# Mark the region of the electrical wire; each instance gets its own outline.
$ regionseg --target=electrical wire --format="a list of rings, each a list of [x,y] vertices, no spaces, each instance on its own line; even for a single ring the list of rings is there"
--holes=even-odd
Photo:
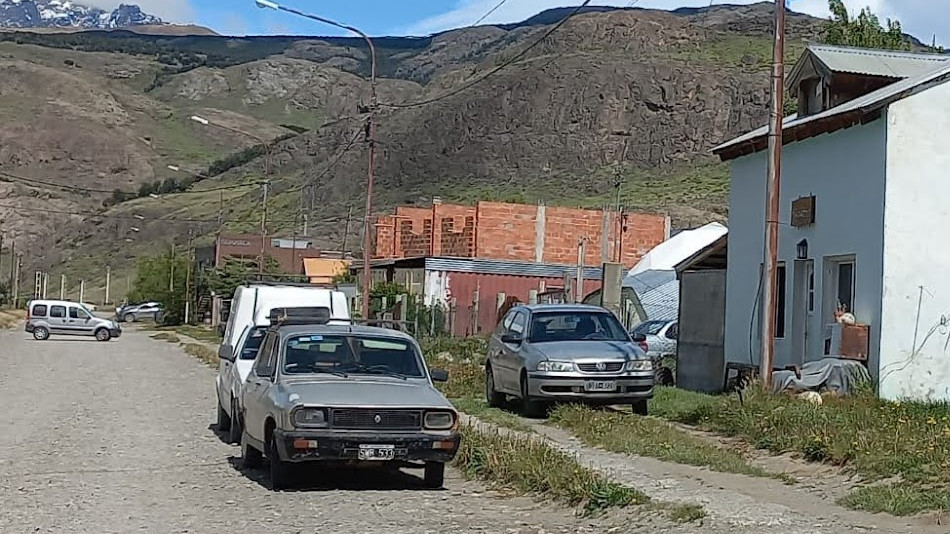
[[[355,144],[364,131],[361,127],[356,133],[321,173],[301,186],[284,191],[284,193],[290,193],[303,190],[314,185],[325,176],[339,164],[343,157]]]
[[[448,92],[438,96],[416,102],[405,104],[380,104],[380,106],[388,107],[398,109],[404,109],[425,106],[451,97],[461,93],[471,88],[515,63],[525,56],[530,51],[540,44],[563,26],[574,16],[590,4],[594,0],[584,0],[584,2],[578,6],[569,14],[556,24],[550,28],[539,38],[508,60],[490,70],[486,73],[470,82]]]
[[[485,14],[468,27],[469,28],[473,27],[478,25],[490,16],[500,8],[506,4],[510,0],[502,0],[498,3]]]
[[[17,182],[24,183],[28,185],[32,183],[55,188],[85,193],[112,193],[112,190],[89,188],[66,184],[60,184],[31,178],[27,178],[9,173],[5,171],[0,171],[0,177]]]

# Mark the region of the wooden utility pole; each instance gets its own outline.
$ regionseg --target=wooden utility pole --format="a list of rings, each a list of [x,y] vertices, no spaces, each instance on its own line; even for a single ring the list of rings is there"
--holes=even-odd
[[[776,324],[777,280],[777,261],[779,224],[782,145],[783,147],[784,77],[785,0],[775,0],[775,25],[771,87],[771,109],[768,136],[768,151],[767,198],[765,243],[763,303],[762,340],[760,367],[763,382],[766,388],[771,388]]]
[[[184,323],[189,324],[191,305],[191,273],[193,266],[193,230],[189,230],[189,236],[187,258],[187,263],[185,292],[184,315]]]
[[[345,225],[341,250],[341,259],[346,257],[348,235],[352,213],[353,207],[351,204],[348,209]]]

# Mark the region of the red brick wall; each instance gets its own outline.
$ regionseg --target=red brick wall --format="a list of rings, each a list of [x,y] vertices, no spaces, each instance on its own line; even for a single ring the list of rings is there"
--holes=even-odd
[[[430,208],[398,207],[394,216],[380,216],[377,223],[375,258],[398,258],[430,255],[437,256],[472,257],[521,261],[536,261],[538,206],[480,201],[476,206],[436,204]],[[584,236],[587,240],[585,261],[589,265],[599,265],[602,260],[602,237],[604,224],[602,211],[557,207],[545,207],[544,226],[545,230],[542,263],[576,264],[578,242]],[[627,231],[623,237],[623,263],[631,267],[647,252],[666,238],[667,221],[665,216],[646,214],[627,214]],[[616,214],[609,213],[607,260],[616,260],[616,238],[620,227]]]

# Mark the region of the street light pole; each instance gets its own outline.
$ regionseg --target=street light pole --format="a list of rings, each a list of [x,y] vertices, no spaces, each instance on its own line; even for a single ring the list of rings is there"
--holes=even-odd
[[[368,171],[364,220],[364,234],[362,308],[364,318],[369,319],[371,280],[370,271],[372,240],[371,226],[372,210],[372,199],[374,182],[376,133],[376,115],[378,107],[377,88],[377,58],[375,46],[371,38],[367,34],[355,27],[315,15],[306,13],[290,7],[284,6],[269,0],[255,0],[258,7],[272,9],[289,13],[349,31],[358,35],[363,38],[369,48],[371,59],[371,72],[370,76],[371,100],[367,128],[369,146]]]

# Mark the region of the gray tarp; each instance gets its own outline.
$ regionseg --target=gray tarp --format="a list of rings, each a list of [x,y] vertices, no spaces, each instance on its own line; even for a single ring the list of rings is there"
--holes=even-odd
[[[795,393],[810,391],[830,390],[842,395],[848,395],[854,392],[860,384],[870,381],[871,377],[866,367],[861,362],[831,358],[826,358],[818,361],[806,362],[801,369],[801,379],[797,378],[793,371],[777,371],[773,373],[772,388],[774,393],[788,391]]]

